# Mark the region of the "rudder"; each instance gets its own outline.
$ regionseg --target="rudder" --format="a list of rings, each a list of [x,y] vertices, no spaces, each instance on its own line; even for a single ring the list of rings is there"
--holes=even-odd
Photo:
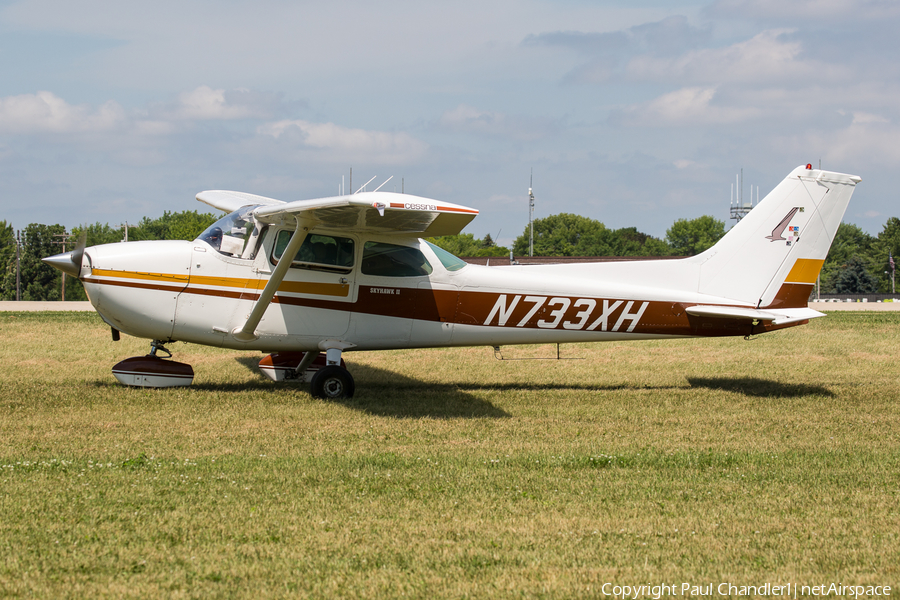
[[[731,299],[761,308],[806,308],[808,298],[847,206],[855,186],[861,179],[857,176],[812,169],[808,166],[795,169],[713,247],[692,259],[700,265],[699,292]]]

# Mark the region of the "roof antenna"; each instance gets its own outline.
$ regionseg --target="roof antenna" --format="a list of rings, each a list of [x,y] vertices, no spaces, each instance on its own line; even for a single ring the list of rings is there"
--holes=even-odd
[[[373,189],[373,193],[376,192],[393,178],[393,175],[392,175],[384,182],[374,190]]]
[[[361,191],[372,181],[377,177],[377,176],[378,175],[374,176],[369,180],[355,192],[354,191],[354,195],[359,193]]]

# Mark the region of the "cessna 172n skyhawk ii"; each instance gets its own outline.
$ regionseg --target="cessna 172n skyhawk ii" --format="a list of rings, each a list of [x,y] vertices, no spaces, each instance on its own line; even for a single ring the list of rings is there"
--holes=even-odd
[[[814,169],[809,165],[794,170],[710,250],[684,259],[529,266],[473,266],[420,238],[459,233],[479,212],[473,208],[402,194],[375,192],[321,199],[286,202],[240,192],[204,191],[196,199],[229,213],[193,241],[145,241],[82,247],[44,260],[81,280],[93,305],[118,340],[119,331],[152,340],[150,355],[123,360],[112,369],[125,384],[158,387],[191,383],[192,367],[157,356],[167,342],[179,341],[270,353],[259,365],[273,379],[305,378],[315,397],[344,398],[352,396],[355,385],[340,356],[346,351],[457,346],[557,343],[707,336],[749,336],[801,324],[824,314],[808,308],[807,301],[859,177]]]

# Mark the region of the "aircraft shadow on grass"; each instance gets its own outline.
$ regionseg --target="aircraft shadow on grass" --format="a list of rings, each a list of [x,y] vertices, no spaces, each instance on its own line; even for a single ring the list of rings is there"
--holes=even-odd
[[[352,369],[355,380],[365,384],[359,386],[353,398],[328,401],[373,415],[401,418],[416,418],[425,417],[449,419],[474,418],[508,418],[510,414],[487,401],[476,397],[453,383],[441,383],[425,382],[403,376],[394,372],[365,365],[353,364]],[[259,376],[252,383],[239,385],[240,390],[257,386],[261,389],[272,389],[273,384],[258,371],[258,359],[251,357],[239,357],[235,360]],[[308,384],[277,384],[280,390],[291,385],[307,392]],[[221,390],[222,386],[210,386]]]
[[[705,378],[689,377],[688,381],[691,387],[722,391],[733,392],[755,397],[780,398],[793,398],[814,395],[833,397],[834,393],[824,386],[803,384],[793,384],[751,377],[725,378]]]
[[[398,418],[418,418],[425,417],[447,419],[486,418],[509,418],[511,414],[476,396],[477,391],[553,391],[564,390],[601,392],[605,391],[636,390],[676,391],[685,389],[683,385],[649,386],[638,384],[585,385],[566,383],[518,383],[486,384],[467,382],[453,382],[439,383],[422,381],[372,366],[356,364],[351,367],[357,380],[364,383],[354,398],[330,401],[352,409],[374,415]],[[814,395],[833,397],[834,393],[822,385],[792,384],[752,377],[714,378],[688,377],[690,388],[704,388],[764,398],[793,398]],[[294,389],[308,391],[307,384],[274,384],[258,371],[258,358],[247,356],[234,359],[256,376],[253,380],[240,383],[194,383],[192,389],[226,392]],[[119,387],[118,383],[97,382],[97,387]]]
[[[507,417],[511,415],[487,401],[474,397],[472,393],[489,389],[495,391],[614,391],[635,389],[664,391],[682,389],[684,386],[650,386],[635,384],[587,385],[567,383],[504,383],[495,385],[467,382],[450,382],[442,383],[426,382],[372,366],[355,364],[353,368],[354,375],[364,384],[355,398],[338,402],[348,407],[383,416],[452,418]],[[795,384],[753,377],[719,378],[688,377],[689,387],[739,393],[748,396],[770,398],[793,398],[814,395],[833,397],[833,392],[821,385]],[[239,357],[237,361],[258,375],[258,386],[270,387],[268,380],[258,372],[256,359],[252,357]]]

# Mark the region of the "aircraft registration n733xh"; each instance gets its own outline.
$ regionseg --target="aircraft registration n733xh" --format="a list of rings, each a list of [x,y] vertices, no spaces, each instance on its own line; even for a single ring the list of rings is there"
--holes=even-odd
[[[157,356],[157,350],[171,356],[162,344],[178,341],[270,353],[259,367],[273,379],[307,379],[315,397],[346,398],[353,395],[354,383],[341,358],[343,352],[385,349],[631,340],[675,337],[746,336],[798,325],[823,314],[807,307],[808,298],[859,177],[813,169],[808,165],[794,170],[710,250],[684,259],[580,264],[484,267],[467,263],[420,238],[459,233],[479,212],[472,208],[408,195],[376,192],[321,199],[286,202],[233,191],[202,191],[196,199],[229,213],[192,241],[145,241],[82,247],[44,260],[81,280],[94,307],[118,339],[119,331],[152,340],[150,355],[123,360],[112,370],[123,384],[155,387],[190,384],[194,373],[190,366]]]

